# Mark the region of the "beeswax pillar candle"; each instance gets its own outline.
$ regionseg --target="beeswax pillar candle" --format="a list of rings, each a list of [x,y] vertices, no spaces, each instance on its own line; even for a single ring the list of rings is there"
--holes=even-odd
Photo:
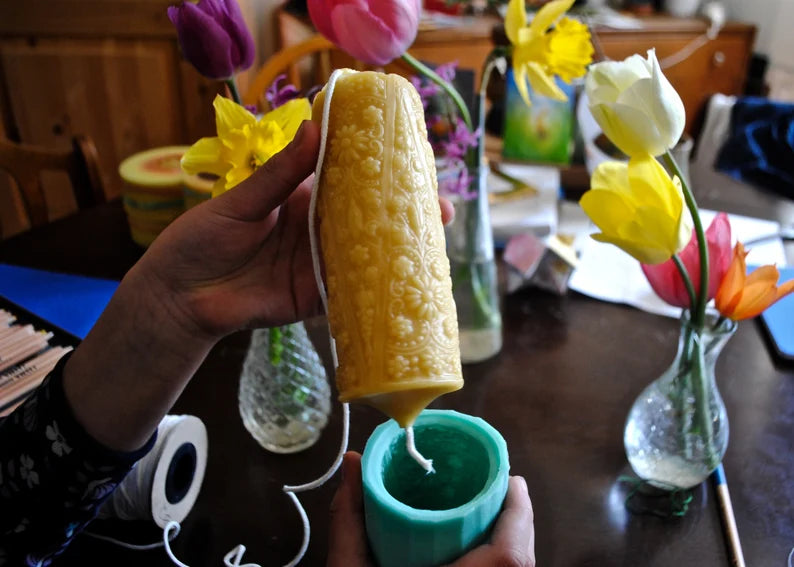
[[[458,338],[458,326],[440,213],[434,157],[427,136],[421,100],[412,85],[401,76],[372,72],[348,71],[337,78],[331,98],[325,151],[316,202],[328,295],[328,318],[338,353],[337,384],[341,401],[362,402],[374,406],[396,420],[401,427],[408,427],[434,398],[463,387]],[[321,123],[325,94],[323,90],[314,101],[313,118]]]

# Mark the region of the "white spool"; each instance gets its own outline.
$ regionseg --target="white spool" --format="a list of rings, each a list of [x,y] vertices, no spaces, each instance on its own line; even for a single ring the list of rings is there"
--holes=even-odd
[[[158,428],[158,439],[152,450],[142,459],[117,488],[110,499],[101,507],[99,518],[137,519],[150,520],[163,529],[169,521],[182,522],[191,510],[198,496],[206,469],[208,444],[206,428],[200,419],[191,415],[178,416],[166,415]]]

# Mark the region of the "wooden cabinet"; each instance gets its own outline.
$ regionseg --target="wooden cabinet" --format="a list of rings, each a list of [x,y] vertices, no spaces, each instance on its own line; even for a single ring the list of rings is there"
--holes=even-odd
[[[0,3],[0,80],[3,128],[6,136],[25,142],[53,147],[69,147],[72,135],[80,133],[93,137],[99,151],[105,188],[109,199],[121,194],[121,181],[117,174],[117,167],[121,160],[138,151],[157,146],[191,143],[200,137],[214,133],[214,118],[211,103],[219,84],[204,79],[188,64],[181,59],[174,29],[166,14],[170,0],[28,0]],[[74,210],[71,198],[60,195],[58,179],[44,179],[44,186],[55,218]],[[17,212],[8,187],[0,186],[0,203],[4,217]],[[16,229],[25,229],[25,220],[17,220]]]

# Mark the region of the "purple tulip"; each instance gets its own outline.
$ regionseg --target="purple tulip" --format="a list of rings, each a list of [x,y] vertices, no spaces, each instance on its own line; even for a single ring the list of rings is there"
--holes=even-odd
[[[308,0],[308,7],[312,21],[319,32],[335,44],[358,60],[374,65],[384,65],[402,55],[413,42],[417,33],[421,8],[421,0]]]
[[[187,1],[175,6],[168,7],[168,16],[177,30],[179,43],[184,57],[203,75],[209,78],[223,80],[230,79],[237,71],[246,69],[252,65],[255,55],[255,45],[247,28],[236,0],[200,0],[197,4]]]

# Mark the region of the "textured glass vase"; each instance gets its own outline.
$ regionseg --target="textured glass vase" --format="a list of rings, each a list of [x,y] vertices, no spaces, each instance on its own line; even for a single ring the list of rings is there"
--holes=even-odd
[[[700,484],[718,466],[727,448],[729,433],[728,416],[715,381],[715,364],[724,346],[736,330],[736,322],[724,320],[717,324],[716,316],[708,315],[704,331],[694,329],[686,314],[682,317],[678,351],[671,366],[642,392],[631,408],[624,431],[624,445],[629,462],[637,475],[657,487],[669,489],[686,489]]]
[[[308,448],[317,441],[327,421],[330,410],[330,390],[325,369],[302,323],[296,323],[277,328],[254,330],[240,377],[239,398],[239,410],[244,425],[261,446],[270,451],[278,453],[293,453]]]
[[[461,359],[463,363],[479,362],[497,354],[502,349],[502,324],[499,302],[497,273],[486,183],[487,169],[483,167],[470,171],[471,184],[470,191],[475,197],[468,199],[459,198],[455,202],[455,219],[446,227],[447,253],[450,263],[453,293],[457,308],[460,341]]]

